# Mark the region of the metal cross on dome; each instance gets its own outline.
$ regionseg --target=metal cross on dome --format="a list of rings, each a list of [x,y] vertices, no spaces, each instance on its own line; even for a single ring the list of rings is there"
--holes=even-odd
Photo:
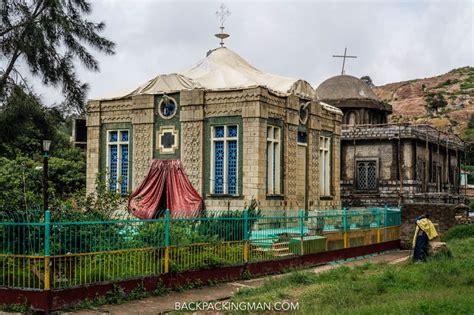
[[[347,58],[357,58],[357,56],[351,56],[347,55],[347,48],[345,48],[344,55],[334,55],[331,57],[336,57],[343,58],[343,61],[341,74],[342,76],[345,72],[344,70],[345,64],[346,57]]]
[[[219,8],[215,13],[218,18],[220,22],[220,26],[221,32],[217,34],[215,34],[215,37],[219,38],[221,40],[220,43],[221,47],[225,46],[224,45],[224,39],[229,37],[231,35],[224,33],[224,23],[227,17],[231,15],[231,13],[227,8],[223,2],[219,7]]]

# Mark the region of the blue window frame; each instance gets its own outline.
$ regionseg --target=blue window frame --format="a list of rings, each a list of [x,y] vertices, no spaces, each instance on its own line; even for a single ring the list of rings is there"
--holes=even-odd
[[[109,130],[107,137],[107,176],[109,191],[118,192],[123,195],[128,193],[129,187],[129,130]]]
[[[211,146],[212,150],[211,155],[211,194],[221,194],[238,195],[238,125],[224,125],[222,126],[213,126],[211,133]]]

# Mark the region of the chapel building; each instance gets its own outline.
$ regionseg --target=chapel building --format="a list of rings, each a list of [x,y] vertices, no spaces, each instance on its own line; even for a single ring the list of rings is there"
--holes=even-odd
[[[332,209],[341,207],[340,194],[340,169],[339,164],[342,112],[337,107],[319,102],[311,85],[307,81],[288,78],[263,72],[255,68],[228,48],[221,47],[208,52],[205,58],[189,69],[178,73],[159,75],[130,92],[88,102],[87,131],[87,191],[94,192],[97,177],[107,184],[107,189],[125,194],[130,193],[139,186],[145,177],[153,160],[180,160],[188,177],[194,188],[201,196],[207,209],[244,209],[253,197],[258,201],[261,209],[292,210]]]
[[[320,101],[340,108],[344,114],[341,139],[341,196],[343,206],[356,207],[385,206],[384,205],[400,206],[417,203],[449,204],[462,202],[464,198],[460,189],[460,172],[461,160],[464,156],[464,142],[455,135],[442,132],[429,125],[395,124],[388,123],[388,116],[392,111],[391,105],[382,102],[365,82],[355,77],[347,75],[338,75],[324,81],[315,89]]]

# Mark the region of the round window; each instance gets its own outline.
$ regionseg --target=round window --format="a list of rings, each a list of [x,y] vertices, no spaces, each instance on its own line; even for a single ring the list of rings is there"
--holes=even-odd
[[[164,119],[169,119],[173,118],[176,114],[177,110],[177,105],[176,101],[172,98],[165,95],[161,100],[158,107],[160,116]]]

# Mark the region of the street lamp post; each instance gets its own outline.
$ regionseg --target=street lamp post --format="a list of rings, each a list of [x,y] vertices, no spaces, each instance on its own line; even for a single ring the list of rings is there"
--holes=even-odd
[[[43,160],[43,203],[44,201],[43,207],[43,211],[47,211],[49,206],[48,203],[48,163],[49,153],[51,142],[50,140],[43,140],[43,153],[44,151]]]

